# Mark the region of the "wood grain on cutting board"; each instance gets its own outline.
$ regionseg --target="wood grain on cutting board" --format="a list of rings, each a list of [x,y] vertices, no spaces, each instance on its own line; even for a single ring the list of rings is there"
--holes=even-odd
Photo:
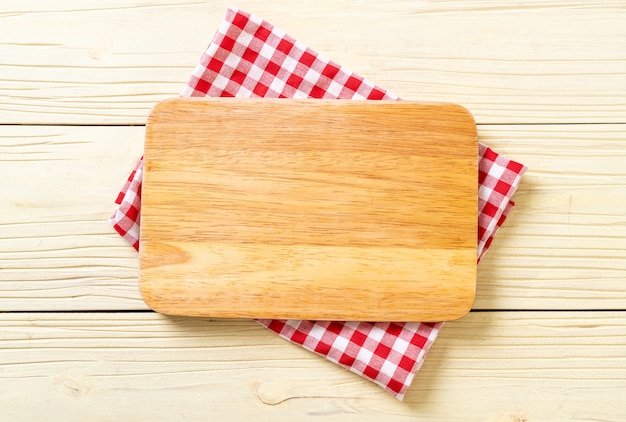
[[[472,117],[462,106],[405,102],[362,102],[289,100],[178,99],[162,103],[152,112],[147,126],[142,203],[141,288],[144,299],[155,309],[168,314],[239,317],[353,320],[447,320],[462,316],[471,308],[475,291],[477,156],[476,129]]]

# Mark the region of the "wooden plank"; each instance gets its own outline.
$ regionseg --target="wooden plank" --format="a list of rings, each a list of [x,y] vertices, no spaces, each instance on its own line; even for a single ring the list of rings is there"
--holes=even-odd
[[[0,310],[146,309],[137,289],[137,254],[105,221],[113,210],[113,200],[142,150],[144,128],[140,127],[49,127],[1,126],[0,131],[0,187],[4,200],[0,202]],[[517,205],[478,269],[477,295],[475,305],[479,309],[624,309],[626,294],[626,223],[624,217],[626,206],[626,125],[531,125],[527,126],[479,126],[479,140],[530,166],[515,197]]]
[[[347,321],[446,321],[466,315],[473,304],[476,280],[477,138],[475,122],[466,109],[452,104],[428,104],[405,101],[376,102],[324,100],[176,99],[162,102],[151,112],[146,130],[141,219],[140,290],[145,301],[157,311],[172,315],[241,318],[318,319]]]
[[[406,99],[460,103],[470,109],[480,123],[541,123],[626,122],[626,51],[623,40],[626,35],[626,10],[613,1],[555,0],[535,0],[512,4],[492,1],[416,2],[411,0],[342,2],[327,0],[312,2],[241,0],[238,7],[263,17],[319,51]],[[187,0],[63,0],[52,3],[42,0],[5,0],[2,4],[0,43],[0,92],[0,123],[143,123],[151,107],[159,101],[178,94],[223,17],[229,1],[195,2]]]
[[[446,324],[402,403],[375,385],[275,336],[252,321],[170,318],[151,313],[67,314],[0,314],[0,414],[3,420],[36,420],[56,418],[72,421],[94,418],[98,420],[193,420],[354,421],[406,420],[425,421],[518,421],[522,420],[561,421],[599,420],[621,422],[626,415],[623,393],[626,385],[626,312],[539,312],[505,313],[473,313],[460,320]]]
[[[626,187],[626,125],[611,125],[566,126],[487,126],[479,128],[479,139],[499,152],[530,166],[514,198],[516,206],[479,267],[475,309],[625,309],[626,289]]]
[[[3,199],[0,204],[0,311],[21,310],[145,309],[137,287],[137,253],[114,232],[107,220],[114,210],[114,199],[142,152],[144,127],[1,126],[0,131],[0,189]]]

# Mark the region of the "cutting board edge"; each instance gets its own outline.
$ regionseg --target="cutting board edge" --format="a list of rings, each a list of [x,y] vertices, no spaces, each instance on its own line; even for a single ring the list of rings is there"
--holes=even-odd
[[[146,128],[150,127],[159,114],[164,112],[167,113],[172,104],[199,103],[213,104],[220,103],[226,104],[244,101],[248,103],[282,103],[287,101],[293,103],[322,105],[327,104],[336,105],[339,101],[343,105],[359,105],[363,103],[381,105],[396,105],[400,106],[409,104],[416,105],[449,107],[461,112],[468,120],[469,125],[472,129],[474,140],[477,145],[477,125],[474,117],[469,109],[457,103],[450,102],[407,100],[356,100],[334,99],[288,98],[246,98],[246,99],[226,97],[172,97],[160,101],[153,106],[147,117]]]
[[[358,317],[348,314],[335,314],[331,315],[323,314],[291,314],[269,313],[239,313],[235,312],[227,313],[213,313],[205,311],[189,310],[163,300],[154,301],[154,297],[140,287],[140,290],[143,301],[152,310],[163,315],[174,316],[206,318],[217,319],[242,319],[299,320],[338,321],[363,321],[365,320],[373,322],[423,322],[427,323],[446,322],[457,320],[464,317],[469,314],[472,310],[475,299],[476,288],[471,289],[471,300],[463,300],[463,306],[458,305],[454,307],[455,312],[450,312],[443,314],[438,311],[436,316],[425,313],[416,316],[415,314],[396,314],[392,317],[388,317],[381,315],[377,315],[370,318],[363,317],[361,313]]]

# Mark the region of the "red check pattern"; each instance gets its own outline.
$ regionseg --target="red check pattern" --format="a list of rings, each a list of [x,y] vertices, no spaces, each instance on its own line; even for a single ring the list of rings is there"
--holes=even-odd
[[[182,92],[184,96],[358,99],[381,100],[399,99],[393,94],[320,55],[262,19],[235,9],[228,9],[225,19]],[[397,323],[276,320],[259,320],[258,322],[282,337],[322,356],[374,382],[402,399],[443,324],[439,323],[401,322]],[[479,149],[479,215],[478,262],[482,257],[514,204],[510,200],[526,168],[481,145]],[[118,206],[110,221],[114,228],[138,250],[141,200],[142,164],[140,160],[116,200]]]
[[[422,364],[429,349],[444,323],[396,322],[355,322],[280,320],[259,320],[257,321],[282,337],[322,356],[328,360],[342,366],[355,373],[371,380],[392,393],[401,400],[419,368]]]
[[[143,157],[141,157],[117,197],[115,201],[118,206],[109,220],[115,230],[133,246],[138,252],[139,248],[140,226],[141,192],[143,169]]]
[[[514,204],[510,199],[517,188],[526,169],[522,164],[510,160],[498,154],[486,146],[479,144],[479,169],[478,210],[479,214],[478,221],[478,262],[484,256],[497,231],[501,227]]]

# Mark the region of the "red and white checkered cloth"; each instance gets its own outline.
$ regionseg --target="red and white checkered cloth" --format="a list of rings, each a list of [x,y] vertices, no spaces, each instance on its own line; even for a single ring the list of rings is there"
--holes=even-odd
[[[317,53],[262,19],[236,9],[228,9],[225,19],[182,92],[181,96],[304,98],[391,100],[398,99],[395,95],[379,87]],[[401,400],[444,323],[396,322],[347,322],[280,320],[259,320],[258,322],[282,337],[322,356],[378,384]],[[479,150],[479,171],[478,262],[482,258],[513,205],[510,198],[515,191],[526,168],[522,165],[499,155],[481,144]],[[142,164],[140,160],[116,200],[118,206],[110,220],[114,228],[138,250],[141,200]]]

